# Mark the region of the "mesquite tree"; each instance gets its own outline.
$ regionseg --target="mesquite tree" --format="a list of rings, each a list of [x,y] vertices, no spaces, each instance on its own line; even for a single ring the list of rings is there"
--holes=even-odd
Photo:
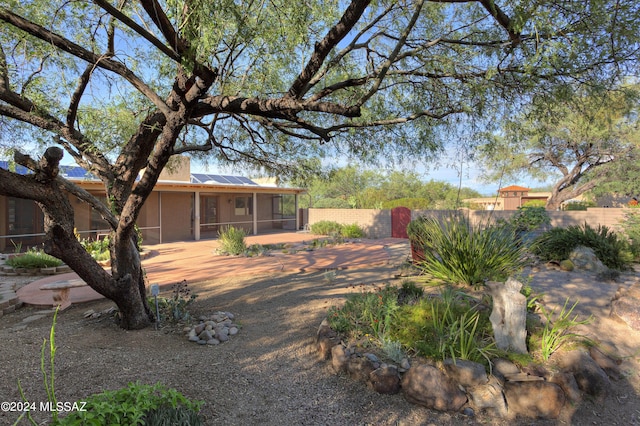
[[[324,155],[345,155],[360,159],[424,156],[439,150],[449,127],[468,121],[491,123],[536,92],[574,84],[612,84],[636,64],[638,6],[632,1],[607,1],[381,0],[244,1],[222,0],[6,0],[0,8],[0,122],[3,147],[14,149],[14,160],[35,172],[25,177],[0,169],[0,194],[35,200],[45,213],[46,251],[62,259],[94,289],[116,302],[122,314],[122,326],[129,329],[145,327],[153,319],[145,299],[144,276],[134,242],[134,227],[140,209],[172,155],[187,153],[213,162],[246,164],[281,175],[311,169]],[[73,233],[73,213],[65,194],[70,192],[99,212],[111,226],[111,275],[102,270],[82,248]],[[104,182],[107,205],[56,174],[63,152]],[[51,146],[39,160],[26,150],[30,146]]]

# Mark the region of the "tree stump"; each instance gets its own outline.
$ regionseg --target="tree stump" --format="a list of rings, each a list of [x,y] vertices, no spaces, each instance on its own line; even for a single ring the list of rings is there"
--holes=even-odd
[[[502,350],[509,350],[523,354],[527,353],[526,340],[526,297],[519,292],[523,284],[514,279],[510,278],[504,283],[498,282],[488,282],[487,286],[492,297],[493,301],[493,309],[490,317],[497,347]]]

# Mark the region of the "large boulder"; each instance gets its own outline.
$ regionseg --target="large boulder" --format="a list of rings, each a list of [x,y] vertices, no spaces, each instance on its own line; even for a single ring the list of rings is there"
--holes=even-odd
[[[569,258],[573,264],[575,269],[599,273],[606,271],[608,269],[598,258],[592,248],[582,246],[578,246],[570,253]]]
[[[605,371],[593,360],[589,354],[579,350],[573,350],[555,357],[557,365],[561,368],[562,371],[570,373],[574,376],[580,390],[585,393],[599,400],[603,400],[611,388],[611,383],[609,378]]]
[[[531,418],[548,419],[554,419],[558,418],[564,405],[566,398],[564,393],[560,387],[556,384],[545,381],[528,381],[524,382],[506,382],[504,386],[504,393],[506,398],[509,416],[514,417],[519,416]]]
[[[467,360],[447,358],[444,362],[444,369],[447,375],[462,386],[465,387],[482,385],[487,383],[488,379],[484,365]]]
[[[640,286],[636,282],[626,291],[619,291],[616,295],[616,299],[612,301],[610,316],[615,319],[625,323],[634,330],[640,330]]]
[[[432,409],[443,411],[459,411],[467,401],[467,395],[460,389],[456,383],[435,367],[427,364],[422,364],[413,366],[404,374],[402,381],[402,388],[406,399],[410,402]]]

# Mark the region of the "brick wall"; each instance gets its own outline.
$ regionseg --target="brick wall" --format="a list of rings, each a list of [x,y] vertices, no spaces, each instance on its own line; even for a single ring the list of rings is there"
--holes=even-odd
[[[357,209],[311,209],[305,212],[304,216],[309,221],[304,223],[310,226],[314,223],[324,220],[332,221],[347,225],[355,223],[364,229],[367,238],[386,238],[391,236],[391,210]],[[624,218],[624,213],[629,209],[619,208],[590,208],[586,211],[549,211],[552,227],[565,227],[573,225],[581,225],[586,222],[592,227],[603,225],[619,230],[620,223]],[[472,225],[486,224],[500,218],[507,219],[516,211],[491,211],[469,210],[463,209],[458,212],[466,215]],[[435,215],[440,216],[451,214],[451,211],[431,210],[412,210],[412,220],[421,215]]]

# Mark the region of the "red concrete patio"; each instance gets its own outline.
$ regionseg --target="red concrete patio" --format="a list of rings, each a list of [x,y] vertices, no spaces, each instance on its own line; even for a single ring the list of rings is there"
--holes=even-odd
[[[390,245],[404,243],[408,245],[407,240],[393,238],[374,240],[365,240],[308,251],[304,250],[305,244],[324,237],[306,233],[289,232],[246,237],[247,245],[258,244],[285,244],[290,248],[288,253],[273,252],[271,256],[246,257],[222,256],[215,253],[219,244],[217,240],[206,240],[171,243],[149,246],[150,256],[142,262],[150,283],[157,283],[164,288],[186,279],[191,284],[227,276],[258,275],[283,272],[317,271],[358,268],[389,264],[390,257],[385,247]],[[21,288],[17,292],[18,297],[24,304],[38,306],[55,306],[53,292],[40,290],[41,285],[54,282],[75,280],[79,277],[74,272],[40,279]],[[100,299],[101,295],[88,286],[70,289],[69,299],[72,304],[81,303]]]

